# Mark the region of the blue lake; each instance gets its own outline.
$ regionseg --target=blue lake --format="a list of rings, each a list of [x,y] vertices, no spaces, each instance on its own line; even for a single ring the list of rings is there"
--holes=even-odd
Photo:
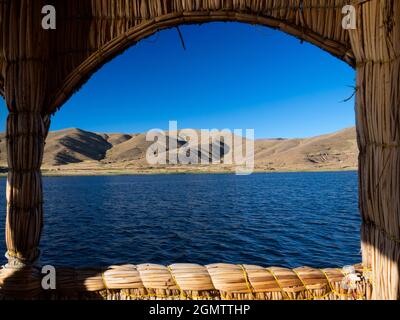
[[[208,174],[81,177],[44,177],[45,207],[45,224],[41,243],[42,255],[41,262],[67,266],[104,266],[123,263],[153,263],[168,264],[180,262],[207,264],[216,262],[239,263],[293,267],[304,265],[316,267],[336,267],[360,262],[360,219],[358,211],[358,180],[356,172],[331,172],[327,173],[275,173],[240,176],[226,174]],[[0,199],[0,252],[5,252],[4,234],[5,202],[5,178],[0,178]]]

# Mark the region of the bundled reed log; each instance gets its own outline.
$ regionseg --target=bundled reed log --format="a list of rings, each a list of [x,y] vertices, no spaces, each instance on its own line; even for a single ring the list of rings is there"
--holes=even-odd
[[[41,25],[41,17],[34,12],[41,12],[43,1],[2,1],[2,23],[8,24],[6,28],[2,28],[2,51],[3,58],[6,63],[3,68],[5,83],[4,91],[9,112],[7,120],[7,133],[8,167],[9,171],[7,179],[7,207],[6,230],[7,255],[10,267],[21,267],[33,263],[39,256],[39,244],[43,222],[43,211],[42,182],[40,168],[42,161],[45,137],[48,130],[45,118],[42,113],[46,97],[47,81],[50,76],[46,62],[49,56],[49,35],[43,32]]]
[[[359,265],[355,267],[357,280],[352,287],[344,287],[345,281],[349,275],[341,269],[316,269],[305,267],[295,269],[277,268],[265,268],[258,266],[248,265],[215,264],[204,266],[193,264],[175,264],[168,267],[154,264],[144,264],[140,265],[130,265],[114,266],[104,269],[88,268],[84,269],[58,268],[56,274],[56,291],[40,293],[40,276],[36,270],[28,269],[23,273],[15,275],[7,269],[0,271],[0,292],[12,293],[25,292],[24,289],[28,289],[28,295],[45,297],[77,299],[86,298],[94,299],[143,300],[246,300],[285,300],[344,299],[348,300],[361,299],[367,299],[371,297],[372,285],[363,268]]]
[[[41,275],[39,269],[32,267],[25,267],[17,269],[11,268],[4,268],[0,269],[0,299],[33,299],[41,294],[42,290],[41,285]]]

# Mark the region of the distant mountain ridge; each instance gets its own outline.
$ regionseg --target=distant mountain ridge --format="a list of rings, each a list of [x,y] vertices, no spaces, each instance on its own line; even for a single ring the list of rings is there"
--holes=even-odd
[[[349,169],[357,167],[358,152],[355,128],[349,128],[334,133],[303,139],[263,139],[255,140],[255,168],[268,171],[281,170],[292,170]],[[121,166],[144,167],[148,165],[146,159],[146,150],[155,142],[147,142],[145,134],[110,134],[90,132],[79,129],[67,129],[63,130],[50,132],[46,142],[43,164],[44,167],[61,167],[89,163],[93,165],[99,164],[103,166],[121,164]],[[6,158],[5,135],[0,133],[0,164],[5,167]],[[199,146],[197,152],[202,153],[211,146]],[[182,140],[177,145],[183,145]],[[232,145],[227,147],[232,150]]]

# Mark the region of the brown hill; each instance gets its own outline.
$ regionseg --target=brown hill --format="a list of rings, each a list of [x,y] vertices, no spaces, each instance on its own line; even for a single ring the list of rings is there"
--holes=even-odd
[[[106,169],[111,166],[132,167],[143,167],[148,166],[146,159],[146,152],[153,142],[147,142],[145,134],[113,134],[95,133],[77,129],[67,129],[60,131],[50,132],[46,142],[43,167],[48,168],[56,167],[61,168],[70,167],[77,163],[83,169],[86,163],[92,167]],[[298,139],[261,139],[255,141],[255,163],[256,169],[269,171],[274,170],[316,170],[353,169],[357,167],[357,159],[358,153],[355,128],[349,128],[330,134],[310,138]],[[217,141],[209,145],[190,145],[198,155],[208,156],[208,150],[224,147],[222,142]],[[6,167],[5,135],[0,133],[0,164]],[[179,148],[191,143],[178,136],[177,144]],[[226,144],[226,150],[233,151],[232,146]]]
[[[268,168],[275,169],[306,170],[317,169],[338,169],[357,168],[358,151],[355,128],[349,128],[330,134],[304,139],[293,139],[257,140],[255,144],[255,157],[257,167],[268,169]]]
[[[47,165],[63,165],[71,163],[77,163],[89,160],[96,160],[98,161],[103,159],[107,150],[113,146],[109,142],[100,135],[78,129],[67,129],[62,131],[50,132],[46,142],[43,162]]]

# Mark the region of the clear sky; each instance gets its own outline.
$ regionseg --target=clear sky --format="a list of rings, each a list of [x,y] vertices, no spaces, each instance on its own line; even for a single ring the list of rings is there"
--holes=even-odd
[[[180,26],[187,49],[183,50],[177,29],[164,30],[132,47],[99,70],[80,91],[73,96],[53,118],[51,130],[76,127],[90,131],[135,133],[155,128],[167,129],[169,120],[178,120],[178,128],[213,129],[241,129],[253,128],[257,138],[294,137],[307,137],[335,131],[355,125],[354,98],[346,102],[341,102],[352,95],[356,72],[343,62],[316,47],[280,32],[263,27],[236,23],[212,23],[199,26]],[[6,113],[5,102],[0,100],[0,130],[4,132]]]

